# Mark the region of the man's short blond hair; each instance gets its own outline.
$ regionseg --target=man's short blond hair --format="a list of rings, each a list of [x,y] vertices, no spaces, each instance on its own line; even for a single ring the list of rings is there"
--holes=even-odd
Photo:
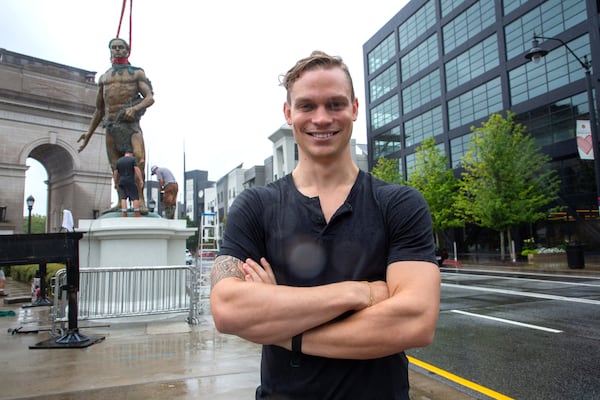
[[[341,68],[345,73],[349,80],[351,91],[351,100],[354,101],[355,95],[352,78],[347,66],[339,56],[331,56],[321,51],[316,50],[311,53],[311,55],[298,61],[286,74],[282,76],[281,85],[287,90],[287,100],[289,104],[291,101],[290,93],[294,83],[298,80],[303,73],[310,70],[321,69]]]

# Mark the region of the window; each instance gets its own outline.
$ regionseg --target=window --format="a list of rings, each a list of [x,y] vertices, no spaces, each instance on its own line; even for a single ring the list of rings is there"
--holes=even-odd
[[[418,116],[410,120],[406,121],[404,125],[405,129],[405,146],[409,147],[410,146],[420,144],[424,139],[438,135],[443,133],[443,125],[441,111],[441,106],[439,106]]]
[[[368,66],[369,74],[373,73],[379,68],[390,60],[394,55],[396,51],[396,43],[394,33],[392,33],[385,39],[375,48],[369,53],[368,58]]]
[[[510,101],[512,105],[518,104],[522,102],[582,79],[585,77],[585,71],[574,56],[569,52],[566,46],[560,46],[549,52],[540,63],[536,64],[529,62],[509,71]],[[567,45],[580,57],[590,53],[589,38],[587,34],[567,43]]]
[[[500,78],[498,77],[474,89],[448,101],[449,128],[452,129],[469,124],[476,120],[484,118],[495,112],[499,112],[503,109],[502,102],[502,98],[500,82]]]
[[[396,65],[397,64],[393,64],[379,75],[369,82],[369,87],[370,99],[371,103],[398,86],[398,75]]]
[[[437,36],[434,34],[425,41],[401,58],[401,66],[402,80],[405,81],[420,71],[424,69],[439,59],[437,40]]]
[[[439,70],[435,70],[406,88],[402,91],[403,105],[403,112],[408,113],[418,107],[439,97],[441,90],[440,75]]]
[[[430,28],[436,24],[436,18],[435,5],[433,0],[430,0],[403,23],[399,26],[398,31],[400,45],[400,49],[403,49],[407,47],[421,35]]]
[[[528,1],[526,0],[505,0],[503,1],[504,9],[504,15],[506,15],[515,10]]]
[[[444,17],[454,10],[457,7],[462,4],[465,0],[441,0],[440,3],[441,9],[441,13],[442,17]]]
[[[391,129],[381,133],[376,136],[373,141],[373,158],[372,158],[375,162],[381,157],[385,157],[389,155],[397,152],[401,150],[402,146],[402,140],[401,136],[400,127],[396,126]]]
[[[495,21],[494,1],[486,0],[480,0],[455,18],[443,27],[444,53],[447,54],[476,35],[484,29],[492,25]]]
[[[580,94],[564,99],[517,116],[517,120],[527,128],[527,133],[536,139],[536,146],[543,146],[574,138],[576,135],[576,119],[587,119],[589,114],[589,107],[586,92]]]
[[[595,178],[594,177],[593,163],[587,162],[578,158],[571,158],[569,159],[552,161],[552,169],[556,170],[561,180],[561,193],[568,196],[574,196],[579,197],[583,193],[595,192],[595,188],[593,186]]]
[[[472,80],[478,76],[498,66],[499,60],[496,35],[492,35],[475,45],[465,52],[459,55],[446,63],[445,67],[447,91],[449,91],[463,84]]]
[[[399,106],[398,97],[399,96],[395,95],[381,104],[371,109],[370,113],[371,119],[371,129],[375,130],[376,129],[385,125],[399,118]]]
[[[507,59],[511,59],[515,57],[523,57],[526,51],[531,50],[531,43],[534,33],[548,37],[553,37],[586,20],[586,6],[584,1],[578,0],[548,0],[512,23],[506,26],[505,33]]]
[[[415,152],[406,157],[406,171],[408,175],[408,179],[410,180],[412,174],[416,172],[418,169],[422,169],[426,167],[423,163],[424,159],[420,162],[417,161],[417,152]],[[434,146],[434,149],[438,151],[439,154],[446,154],[446,150],[444,148],[444,143],[439,143]]]
[[[469,133],[451,140],[450,142],[451,164],[453,169],[460,168],[462,165],[462,158],[468,150],[469,146],[473,133]]]
[[[416,165],[416,153],[413,153],[406,156],[406,171],[407,175],[406,178],[407,178],[415,171]]]

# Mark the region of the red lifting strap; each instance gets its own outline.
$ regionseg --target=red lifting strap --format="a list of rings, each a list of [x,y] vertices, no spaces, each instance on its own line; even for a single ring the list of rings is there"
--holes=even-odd
[[[130,4],[129,17],[129,52],[131,55],[132,41],[132,4],[133,0],[129,0]],[[123,0],[123,2],[119,24],[116,37],[117,38],[119,37],[123,18],[126,6],[127,0]]]

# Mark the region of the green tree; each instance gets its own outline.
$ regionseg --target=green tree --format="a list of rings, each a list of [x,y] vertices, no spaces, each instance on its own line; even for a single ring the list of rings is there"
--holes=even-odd
[[[32,214],[31,219],[31,233],[46,233],[46,216]],[[23,222],[23,232],[28,234],[28,216],[25,216]]]
[[[378,160],[376,165],[372,168],[371,173],[375,177],[384,181],[398,184],[402,183],[402,179],[399,168],[399,159],[387,159],[384,157],[380,157]]]
[[[423,141],[420,147],[416,148],[416,162],[414,171],[410,175],[407,184],[415,188],[421,192],[427,203],[431,213],[432,219],[432,223],[435,234],[436,246],[440,247],[439,233],[451,227],[463,226],[464,222],[459,216],[455,207],[456,201],[458,194],[458,180],[454,175],[453,171],[449,168],[449,163],[445,154],[442,154],[436,146],[434,138],[428,138]]]
[[[467,152],[461,161],[464,168],[459,186],[460,190],[457,205],[466,220],[480,226],[497,231],[500,237],[501,259],[505,257],[505,231],[508,236],[508,242],[511,242],[511,228],[522,223],[532,223],[546,216],[548,211],[543,209],[558,198],[560,181],[555,171],[550,169],[550,158],[542,153],[531,136],[526,135],[526,127],[514,121],[514,113],[508,111],[506,119],[499,114],[494,114],[478,128],[472,127],[474,134]]]
[[[195,225],[193,220],[191,220],[186,214],[185,218],[186,222],[186,227],[190,228],[194,228],[198,229],[193,233],[195,234],[191,236],[186,239],[186,246],[195,256],[198,245],[199,226]]]

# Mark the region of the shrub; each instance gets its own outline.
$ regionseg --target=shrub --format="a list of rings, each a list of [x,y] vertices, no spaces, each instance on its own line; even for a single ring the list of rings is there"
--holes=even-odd
[[[545,254],[566,253],[566,244],[561,244],[554,247],[548,248],[543,247],[538,245],[533,238],[524,239],[522,248],[521,255],[526,256],[530,254]]]
[[[10,275],[14,280],[27,283],[31,283],[37,272],[39,268],[39,264],[30,264],[28,265],[24,265],[12,266],[10,269]],[[45,284],[46,288],[50,289],[50,284],[51,280],[55,275],[57,271],[66,267],[64,264],[56,263],[50,263],[46,265],[46,275]]]
[[[537,254],[538,252],[538,247],[536,243],[535,242],[534,238],[528,238],[523,241],[522,252],[521,250],[521,255],[526,256],[529,254]]]
[[[534,238],[528,238],[530,239],[525,239],[523,242],[523,250],[533,250],[537,249],[538,246],[537,245],[535,242]]]
[[[538,252],[538,250],[536,249],[524,249],[521,251],[521,255],[526,256],[530,254],[537,254]]]

